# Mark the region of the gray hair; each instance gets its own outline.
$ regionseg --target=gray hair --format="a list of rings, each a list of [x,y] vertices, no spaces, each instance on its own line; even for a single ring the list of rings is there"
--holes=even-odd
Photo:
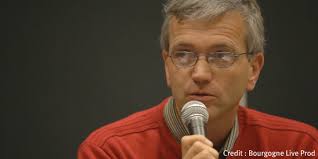
[[[210,20],[227,12],[233,10],[238,10],[245,20],[247,33],[246,38],[248,52],[254,54],[258,52],[264,52],[264,47],[265,43],[264,32],[263,20],[259,6],[255,0],[168,0],[164,7],[164,11],[165,17],[161,30],[160,43],[162,49],[169,50],[169,24],[172,18],[175,17],[179,20],[189,19],[194,20],[205,19]]]

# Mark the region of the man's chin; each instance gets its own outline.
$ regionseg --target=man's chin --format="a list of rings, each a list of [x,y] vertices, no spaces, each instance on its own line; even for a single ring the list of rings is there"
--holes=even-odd
[[[209,115],[211,119],[216,119],[221,118],[225,116],[227,116],[227,114],[232,114],[236,112],[238,107],[238,105],[236,106],[227,106],[219,104],[212,103],[214,104],[206,104],[208,112],[209,112]]]

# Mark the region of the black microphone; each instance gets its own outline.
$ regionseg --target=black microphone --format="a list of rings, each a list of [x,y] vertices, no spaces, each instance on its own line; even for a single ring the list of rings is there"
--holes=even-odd
[[[187,127],[190,132],[191,135],[201,135],[206,136],[206,126],[209,116],[206,106],[201,102],[199,101],[188,101],[183,107],[181,111],[181,118],[183,122]]]

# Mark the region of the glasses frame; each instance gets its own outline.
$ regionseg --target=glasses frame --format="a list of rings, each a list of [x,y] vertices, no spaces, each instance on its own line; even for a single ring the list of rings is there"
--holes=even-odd
[[[181,68],[191,68],[196,65],[200,57],[200,56],[204,56],[206,61],[207,61],[207,63],[211,65],[212,64],[214,63],[209,62],[208,59],[207,55],[200,55],[193,52],[186,51],[182,51],[185,52],[192,53],[194,54],[196,58],[194,63],[188,66],[182,66],[178,65],[175,61],[172,53],[171,52],[167,55],[171,58],[172,62],[176,67]],[[242,53],[226,52],[214,52],[217,53],[230,53],[231,55],[234,59],[229,65],[222,67],[216,65],[217,68],[228,68],[232,66],[237,60],[241,55],[247,55],[248,60],[249,60],[251,55],[253,55],[253,53],[249,52]],[[209,54],[214,54],[212,53],[211,53]]]

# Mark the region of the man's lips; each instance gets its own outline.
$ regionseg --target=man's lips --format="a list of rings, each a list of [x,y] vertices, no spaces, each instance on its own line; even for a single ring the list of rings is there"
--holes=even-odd
[[[196,93],[191,93],[187,95],[188,100],[193,100],[204,101],[208,101],[212,100],[216,98],[217,97],[210,93],[198,92],[194,92]]]

